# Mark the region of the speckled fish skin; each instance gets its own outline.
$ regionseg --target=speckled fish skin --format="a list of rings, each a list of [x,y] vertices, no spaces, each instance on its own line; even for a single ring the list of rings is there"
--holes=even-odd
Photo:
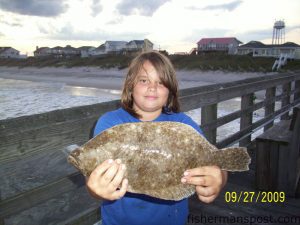
[[[125,176],[128,180],[128,192],[139,193],[162,199],[171,200],[180,200],[190,196],[196,191],[194,186],[181,183],[181,179],[185,170],[202,166],[213,165],[219,166],[222,170],[235,171],[244,171],[249,169],[250,158],[245,148],[238,147],[226,148],[220,151],[216,147],[212,145],[193,128],[191,126],[177,122],[141,122],[137,123],[128,123],[115,126],[103,132],[92,139],[82,146],[74,150],[68,157],[68,161],[81,171],[83,175],[88,176],[99,164],[108,159],[116,159],[120,158],[127,168]]]

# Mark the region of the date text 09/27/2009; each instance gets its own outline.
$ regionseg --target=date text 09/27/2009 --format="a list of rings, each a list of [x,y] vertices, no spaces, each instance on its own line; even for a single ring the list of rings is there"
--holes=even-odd
[[[232,191],[227,191],[224,196],[225,200],[225,202],[230,203],[253,203],[251,202],[259,203],[257,202],[266,203],[281,203],[285,202],[285,192],[271,192],[261,191],[257,192],[247,191],[242,191],[238,192]]]

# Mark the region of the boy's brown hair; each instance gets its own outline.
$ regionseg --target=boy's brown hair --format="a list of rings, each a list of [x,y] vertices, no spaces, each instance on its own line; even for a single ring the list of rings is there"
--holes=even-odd
[[[180,112],[180,107],[178,99],[178,83],[176,78],[176,74],[174,68],[172,64],[168,58],[162,54],[156,51],[150,51],[148,52],[144,52],[140,54],[135,58],[132,61],[129,67],[123,87],[121,102],[123,108],[132,115],[138,118],[142,117],[133,109],[133,97],[132,95],[133,89],[137,81],[137,76],[141,69],[143,69],[143,65],[145,61],[149,61],[154,67],[158,73],[163,84],[169,90],[169,94],[166,106],[162,108],[164,113],[173,112]]]

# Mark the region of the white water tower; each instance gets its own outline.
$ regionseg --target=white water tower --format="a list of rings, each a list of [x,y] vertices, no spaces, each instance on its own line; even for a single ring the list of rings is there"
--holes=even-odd
[[[285,24],[283,20],[277,20],[279,21],[275,21],[273,28],[273,33],[272,44],[279,45],[279,44],[283,44],[285,41]]]

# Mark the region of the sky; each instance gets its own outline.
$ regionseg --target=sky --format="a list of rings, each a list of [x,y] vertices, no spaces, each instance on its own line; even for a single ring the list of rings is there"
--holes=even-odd
[[[166,50],[170,53],[179,52],[189,52],[201,38],[220,37],[235,37],[244,44],[252,40],[261,41],[266,44],[272,44],[273,25],[276,20],[283,20],[285,24],[285,41],[295,42],[300,45],[300,0],[151,0],[28,0],[0,0],[0,47],[10,46],[18,50],[23,54],[33,55],[33,51],[38,47],[50,47],[70,45],[74,47],[89,46],[98,47],[106,41],[124,41],[149,39],[154,45],[154,49]]]

